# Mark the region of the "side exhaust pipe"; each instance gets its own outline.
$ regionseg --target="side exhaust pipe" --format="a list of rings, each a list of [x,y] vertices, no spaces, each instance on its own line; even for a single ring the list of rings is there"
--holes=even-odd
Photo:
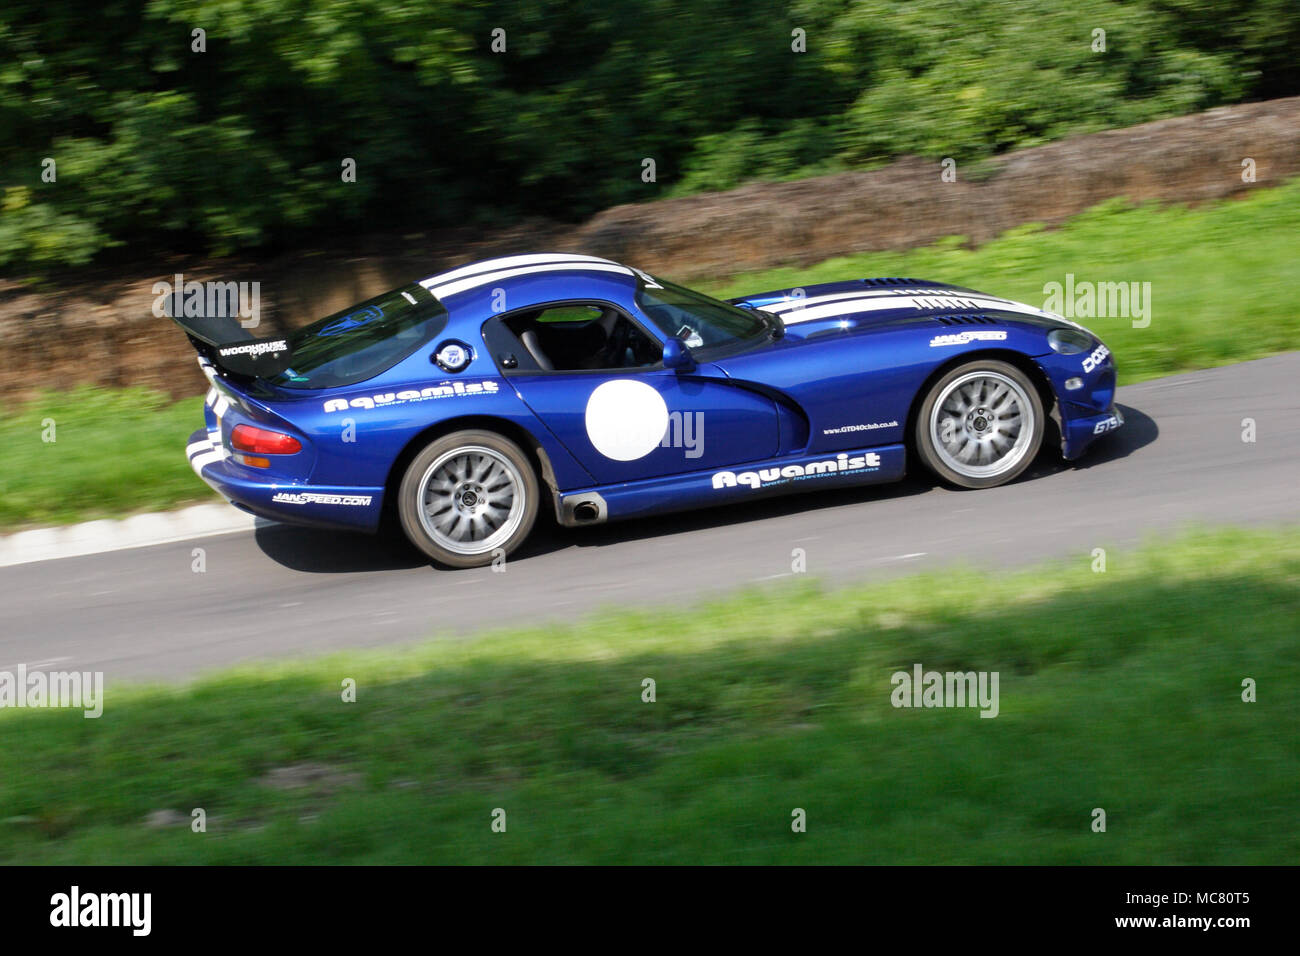
[[[606,503],[598,493],[588,492],[563,497],[561,501],[561,524],[567,527],[583,526],[604,523],[608,516]]]

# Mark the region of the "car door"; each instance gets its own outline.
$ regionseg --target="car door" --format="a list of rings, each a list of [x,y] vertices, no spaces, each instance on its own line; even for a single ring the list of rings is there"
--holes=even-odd
[[[529,355],[531,347],[511,328],[510,317],[502,316],[484,326],[484,339],[502,372],[533,412],[600,485],[713,469],[769,458],[777,453],[780,438],[777,410],[769,398],[733,384],[719,368],[707,363],[687,372],[662,368],[661,362],[638,367],[572,369],[543,367]],[[610,303],[567,303],[553,309],[590,308],[608,313]],[[620,309],[620,316],[646,337],[645,348],[663,348]]]

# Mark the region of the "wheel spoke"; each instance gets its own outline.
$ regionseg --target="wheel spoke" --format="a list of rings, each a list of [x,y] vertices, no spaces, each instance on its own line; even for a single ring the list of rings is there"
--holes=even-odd
[[[454,449],[434,462],[424,475],[419,496],[419,516],[426,533],[440,547],[458,554],[481,554],[508,541],[518,528],[523,516],[523,482],[517,465],[493,448],[475,445]]]
[[[974,478],[994,477],[1013,468],[1028,454],[1034,419],[1029,397],[1019,382],[997,371],[979,370],[958,378],[943,390],[931,406],[930,432],[933,450],[946,465],[965,477]]]

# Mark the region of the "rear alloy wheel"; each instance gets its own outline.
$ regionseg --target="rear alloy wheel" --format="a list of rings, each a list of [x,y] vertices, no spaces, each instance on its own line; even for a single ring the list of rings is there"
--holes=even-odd
[[[924,463],[944,480],[965,488],[987,488],[1007,483],[1023,472],[1036,457],[1041,445],[1045,420],[1043,405],[1035,386],[1022,371],[1006,362],[988,359],[973,361],[952,370],[932,386],[922,405],[916,421],[916,446]]]
[[[408,466],[399,490],[398,512],[404,531],[413,544],[435,561],[455,569],[486,566],[499,554],[509,555],[523,542],[533,527],[538,511],[539,485],[529,459],[514,443],[494,432],[462,431],[441,437],[423,449]]]

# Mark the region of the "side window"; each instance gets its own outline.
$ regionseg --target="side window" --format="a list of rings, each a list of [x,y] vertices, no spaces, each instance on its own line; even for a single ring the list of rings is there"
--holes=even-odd
[[[543,323],[572,323],[583,324],[600,319],[603,312],[602,308],[592,305],[567,305],[548,308],[537,314],[536,321]]]
[[[504,318],[503,324],[522,346],[531,364],[543,370],[565,371],[640,368],[656,365],[662,359],[662,350],[653,339],[621,311],[611,306],[579,303],[544,307],[515,314]],[[519,369],[525,367],[521,355]]]

